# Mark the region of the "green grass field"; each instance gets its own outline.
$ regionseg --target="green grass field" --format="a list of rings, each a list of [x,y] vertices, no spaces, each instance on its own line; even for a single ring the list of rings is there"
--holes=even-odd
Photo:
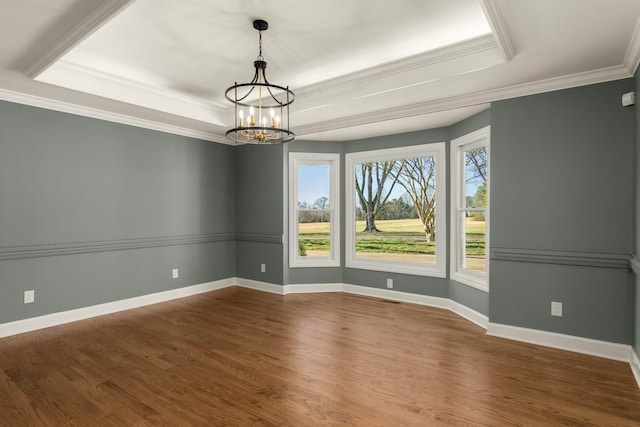
[[[402,220],[386,220],[376,221],[376,226],[381,233],[363,233],[365,221],[356,221],[356,252],[379,253],[435,254],[435,242],[427,242],[425,236],[422,225],[419,219],[404,219]],[[299,225],[300,242],[305,251],[329,251],[329,223],[304,223]],[[485,251],[484,233],[485,227],[484,221],[476,221],[472,218],[466,218],[467,242],[466,255],[484,255]]]

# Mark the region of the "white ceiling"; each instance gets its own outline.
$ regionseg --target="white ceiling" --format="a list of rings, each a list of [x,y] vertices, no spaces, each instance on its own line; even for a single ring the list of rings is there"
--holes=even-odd
[[[13,101],[225,143],[224,133],[233,121],[231,105],[223,98],[226,87],[252,79],[258,48],[258,32],[250,25],[256,17],[269,21],[269,29],[263,33],[263,54],[268,64],[267,75],[272,83],[291,87],[297,95],[291,110],[291,127],[301,140],[347,140],[450,125],[487,108],[490,101],[633,76],[640,59],[640,0],[399,0],[388,2],[329,0],[318,2],[294,0],[55,0],[0,0],[0,99]]]

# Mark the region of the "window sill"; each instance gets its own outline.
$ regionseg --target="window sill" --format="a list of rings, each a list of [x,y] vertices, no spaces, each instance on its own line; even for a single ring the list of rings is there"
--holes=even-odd
[[[443,268],[439,268],[437,264],[430,264],[422,265],[415,263],[392,262],[378,261],[374,262],[358,259],[351,259],[346,261],[346,267],[349,268],[378,271],[425,276],[439,278],[446,278],[446,272]]]
[[[323,260],[316,260],[312,261],[310,260],[290,262],[289,268],[304,268],[327,267],[341,267],[340,262],[336,260],[325,259]]]

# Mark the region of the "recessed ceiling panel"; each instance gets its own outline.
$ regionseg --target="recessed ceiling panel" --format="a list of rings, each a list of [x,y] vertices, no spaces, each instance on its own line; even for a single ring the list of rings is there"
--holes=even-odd
[[[253,74],[253,62],[258,54],[258,33],[251,25],[253,18],[263,18],[269,22],[269,29],[263,33],[263,55],[268,63],[267,76],[271,82],[298,89],[366,70],[488,34],[490,27],[477,0],[451,0],[445,1],[399,0],[394,2],[342,1],[305,2],[286,0],[231,2],[206,2],[194,0],[138,0],[83,41],[39,76],[37,80],[217,124],[223,124],[224,90],[237,81],[250,80]],[[356,97],[387,90],[389,85],[378,88],[370,79],[368,86],[359,88]],[[408,85],[433,77],[416,75],[405,75]],[[443,72],[465,73],[468,68]]]

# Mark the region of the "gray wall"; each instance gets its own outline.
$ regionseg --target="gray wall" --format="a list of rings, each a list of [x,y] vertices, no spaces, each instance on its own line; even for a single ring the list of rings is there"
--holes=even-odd
[[[235,152],[233,147],[6,102],[0,102],[0,323],[122,299],[235,276]],[[23,305],[23,290],[35,290],[36,303]],[[180,279],[171,279],[171,268],[179,268]]]
[[[245,145],[236,147],[236,166],[237,172],[236,187],[236,224],[237,238],[235,260],[237,277],[280,285],[285,284],[284,276],[285,262],[283,240],[284,190],[285,180],[284,145]],[[261,264],[266,264],[266,272],[261,274]]]
[[[492,242],[491,269],[490,322],[526,327],[621,343],[631,343],[632,288],[626,259],[632,248],[633,174],[633,110],[621,107],[620,96],[632,89],[632,81],[629,79],[497,102],[491,106],[492,140],[491,238]],[[563,302],[564,317],[550,317],[550,301]]]

